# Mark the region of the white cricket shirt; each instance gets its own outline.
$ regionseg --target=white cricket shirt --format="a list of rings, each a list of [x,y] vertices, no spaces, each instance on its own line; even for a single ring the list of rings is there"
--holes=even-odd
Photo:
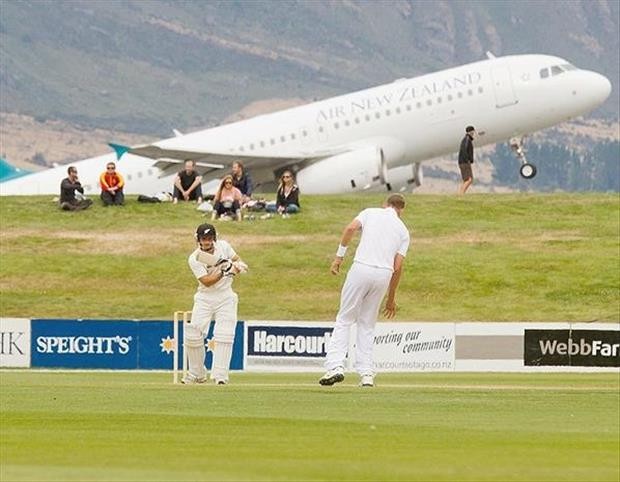
[[[366,265],[393,271],[394,258],[397,253],[406,256],[410,241],[410,236],[406,227],[392,207],[386,208],[368,208],[359,213],[355,219],[361,223],[362,227],[361,238],[355,254],[354,261]]]
[[[197,293],[209,295],[226,294],[230,293],[232,289],[233,276],[225,276],[214,284],[208,287],[204,285],[199,281],[197,289]],[[189,266],[197,280],[198,279],[211,273],[220,268],[213,266],[209,266],[197,260],[197,256],[201,248],[197,248],[188,258]],[[219,239],[215,244],[213,255],[218,259],[231,259],[237,254],[228,242]]]

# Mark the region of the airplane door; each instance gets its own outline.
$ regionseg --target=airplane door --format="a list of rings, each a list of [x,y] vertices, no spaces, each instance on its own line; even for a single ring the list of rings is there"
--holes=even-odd
[[[496,102],[496,107],[500,108],[516,104],[518,101],[515,94],[510,72],[508,68],[496,68],[491,71]]]

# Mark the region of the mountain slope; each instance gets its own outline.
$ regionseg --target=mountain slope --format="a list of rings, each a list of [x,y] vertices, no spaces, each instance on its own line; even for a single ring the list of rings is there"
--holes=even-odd
[[[560,55],[583,67],[607,74],[615,88],[609,100],[595,115],[618,118],[618,2],[612,0],[536,2],[421,2],[407,1],[359,2],[345,0],[332,2],[102,2],[2,2],[0,13],[0,111],[60,119],[90,127],[99,127],[155,135],[168,135],[170,127],[185,128],[216,124],[253,101],[267,98],[294,97],[311,100],[480,59],[488,49],[497,55],[532,52]]]

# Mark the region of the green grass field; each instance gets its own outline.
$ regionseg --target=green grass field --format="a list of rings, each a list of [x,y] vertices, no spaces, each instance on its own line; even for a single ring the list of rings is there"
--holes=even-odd
[[[462,196],[410,195],[404,217],[413,235],[397,302],[401,308],[396,319],[416,321],[618,321],[620,317],[620,257],[619,253],[620,209],[618,194],[514,194]],[[139,204],[131,196],[123,209],[95,207],[80,213],[60,212],[47,196],[31,197],[0,197],[0,316],[33,317],[167,319],[174,310],[190,309],[196,285],[185,260],[194,247],[193,236],[196,226],[205,220],[191,205]],[[333,277],[327,271],[344,226],[364,207],[378,206],[386,196],[379,194],[339,196],[302,196],[302,213],[294,218],[238,223],[218,223],[220,237],[230,241],[252,270],[234,283],[240,297],[240,319],[332,320],[336,313],[343,276]],[[351,249],[344,269],[349,267],[353,253]]]
[[[348,376],[343,384],[332,387],[319,387],[316,374],[280,375],[232,373],[232,385],[173,386],[169,373],[71,373],[0,371],[1,392],[0,480],[24,480],[340,480],[371,481],[388,480],[617,481],[620,476],[619,447],[619,383],[618,374],[447,374],[379,375],[375,389],[357,387],[357,376]]]
[[[619,374],[439,374],[379,375],[375,389],[359,389],[356,376],[348,376],[344,384],[329,388],[317,385],[318,374],[278,375],[233,373],[231,386],[172,386],[170,373],[74,373],[0,370],[0,480],[455,480],[618,481],[620,477],[620,383]],[[617,194],[409,196],[404,219],[412,231],[412,246],[399,292],[399,321],[618,321],[620,317],[620,207]],[[194,247],[192,233],[205,219],[189,205],[140,205],[131,196],[123,209],[100,207],[78,213],[62,213],[45,197],[0,197],[0,316],[84,318],[170,318],[173,310],[190,309],[195,283],[185,261]],[[343,279],[327,273],[343,227],[364,207],[380,205],[384,195],[302,197],[303,213],[293,218],[217,224],[221,237],[230,241],[252,270],[235,281],[241,319],[333,320]]]

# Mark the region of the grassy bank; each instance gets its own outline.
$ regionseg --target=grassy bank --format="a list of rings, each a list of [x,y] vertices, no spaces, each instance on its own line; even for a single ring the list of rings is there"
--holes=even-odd
[[[464,197],[423,195],[410,196],[404,219],[412,233],[412,244],[398,298],[400,320],[441,321],[497,320],[516,321],[597,320],[618,321],[620,308],[619,204],[617,194],[564,194],[542,195],[517,194],[511,195],[473,195]],[[185,260],[194,247],[193,234],[196,226],[205,220],[191,205],[139,204],[131,196],[124,208],[104,208],[98,205],[83,213],[60,212],[48,197],[1,197],[0,202],[1,245],[0,250],[0,315],[26,317],[135,318],[169,318],[174,310],[191,308],[195,284]],[[243,223],[217,223],[221,238],[229,240],[252,270],[234,282],[240,297],[240,319],[333,319],[338,306],[339,292],[344,276],[332,277],[327,271],[344,225],[362,208],[380,204],[384,195],[303,196],[303,213],[290,219],[257,220]],[[351,249],[346,266],[352,261]]]

